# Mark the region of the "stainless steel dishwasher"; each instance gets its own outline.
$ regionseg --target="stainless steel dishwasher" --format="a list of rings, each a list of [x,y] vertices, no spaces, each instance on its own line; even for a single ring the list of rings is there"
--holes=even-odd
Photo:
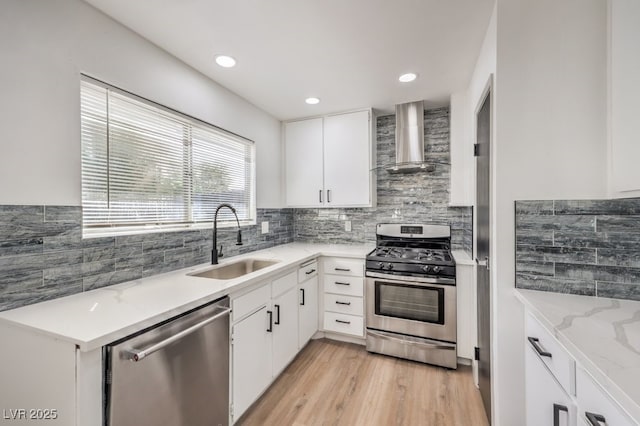
[[[105,377],[105,409],[104,414],[105,424],[116,426],[148,426],[165,425],[170,426],[229,425],[229,298],[225,297],[104,347]]]

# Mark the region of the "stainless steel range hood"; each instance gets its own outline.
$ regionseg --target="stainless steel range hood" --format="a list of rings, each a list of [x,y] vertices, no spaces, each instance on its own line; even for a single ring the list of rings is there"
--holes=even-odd
[[[422,101],[419,101],[396,105],[396,123],[395,140],[396,164],[388,169],[389,172],[411,172],[427,169],[427,165],[424,161],[424,106]]]

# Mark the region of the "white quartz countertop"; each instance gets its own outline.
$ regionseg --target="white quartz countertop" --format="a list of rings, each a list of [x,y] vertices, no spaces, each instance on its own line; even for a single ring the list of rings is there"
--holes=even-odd
[[[528,290],[516,290],[516,295],[535,317],[554,334],[576,360],[636,421],[640,421],[640,302],[614,299],[562,294]]]
[[[189,276],[187,274],[211,268],[207,263],[167,273],[81,293],[0,313],[0,321],[5,321],[74,343],[83,351],[90,351],[213,300],[247,288],[296,267],[306,261],[322,256],[354,257],[364,259],[367,253],[373,249],[373,245],[335,245],[292,243],[221,260],[219,264],[230,263],[244,258],[277,259],[279,263],[235,279],[219,280]]]

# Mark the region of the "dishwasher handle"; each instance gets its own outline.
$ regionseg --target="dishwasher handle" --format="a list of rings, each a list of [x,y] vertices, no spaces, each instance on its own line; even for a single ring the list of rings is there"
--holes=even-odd
[[[183,330],[168,338],[152,345],[144,349],[139,350],[137,349],[132,349],[128,351],[129,359],[134,362],[142,361],[146,357],[176,341],[177,341],[211,323],[221,318],[230,314],[232,308],[226,308],[221,312],[203,321]]]

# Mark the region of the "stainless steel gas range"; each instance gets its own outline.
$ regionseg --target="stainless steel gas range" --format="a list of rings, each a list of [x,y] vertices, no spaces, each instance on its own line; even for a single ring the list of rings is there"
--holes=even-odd
[[[456,298],[455,263],[450,250],[450,226],[419,224],[378,224],[376,233],[377,247],[366,257],[366,278],[365,289],[366,311],[366,346],[369,351],[451,368],[457,368],[456,335]]]

